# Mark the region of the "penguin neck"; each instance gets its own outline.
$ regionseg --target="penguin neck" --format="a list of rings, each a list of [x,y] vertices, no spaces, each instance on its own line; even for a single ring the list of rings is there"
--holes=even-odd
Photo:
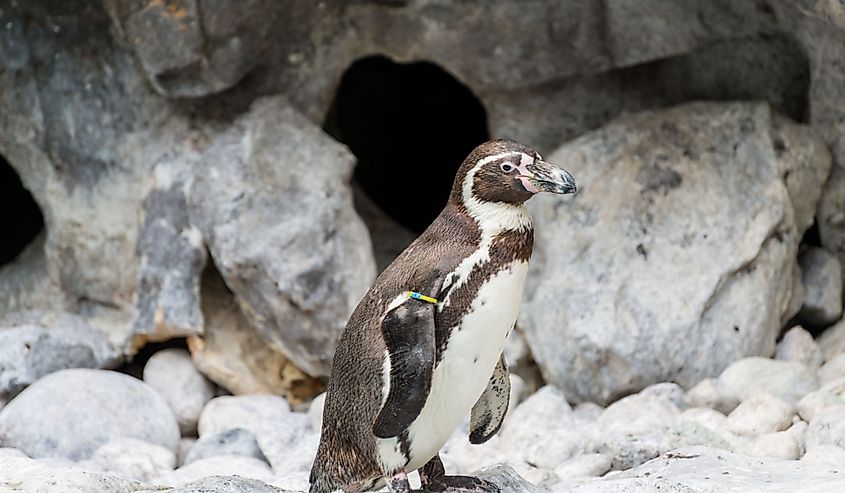
[[[511,231],[519,233],[527,233],[532,231],[532,220],[527,210],[523,204],[514,204],[503,202],[480,201],[470,190],[457,200],[450,199],[450,203],[458,209],[472,218],[478,226],[482,237],[490,238],[505,232]]]

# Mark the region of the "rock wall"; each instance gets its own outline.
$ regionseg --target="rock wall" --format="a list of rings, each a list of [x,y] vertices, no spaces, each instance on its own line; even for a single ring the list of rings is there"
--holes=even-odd
[[[840,268],[845,262],[845,8],[835,0],[557,2],[321,1],[106,0],[102,2],[33,0],[0,5],[0,154],[13,167],[44,213],[45,231],[11,263],[0,266],[0,317],[10,329],[20,327],[18,312],[73,314],[100,333],[108,354],[98,351],[83,366],[109,367],[149,342],[188,337],[199,368],[228,389],[269,389],[290,395],[293,385],[318,391],[311,377],[326,377],[338,330],[376,273],[371,234],[382,266],[403,242],[409,233],[375,217],[370,234],[354,209],[350,182],[356,157],[321,130],[345,70],[364,57],[380,55],[398,62],[429,61],[470,88],[486,108],[490,135],[518,138],[574,168],[585,191],[568,205],[539,198],[532,206],[538,221],[537,257],[520,325],[546,379],[566,389],[571,398],[606,402],[666,378],[688,385],[719,372],[738,357],[772,353],[779,330],[814,302],[796,259],[805,230]],[[248,346],[272,356],[273,364],[236,363]],[[200,280],[207,271],[218,272],[226,287],[211,294]],[[203,298],[219,297],[225,309],[210,323]],[[710,105],[676,106],[692,100],[710,100]],[[4,395],[19,392],[20,385],[0,388]]]

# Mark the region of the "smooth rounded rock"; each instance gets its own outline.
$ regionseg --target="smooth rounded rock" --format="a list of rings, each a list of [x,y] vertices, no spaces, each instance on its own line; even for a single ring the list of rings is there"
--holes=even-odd
[[[176,457],[174,452],[161,446],[130,438],[118,438],[99,447],[89,460],[79,463],[80,467],[101,472],[117,474],[139,481],[147,481],[172,471],[176,466]]]
[[[75,460],[88,459],[101,445],[120,437],[135,438],[175,451],[180,437],[176,420],[163,398],[142,381],[123,374],[110,371],[82,369],[70,369],[51,374],[31,385],[0,411],[0,445],[12,446],[21,450],[31,457],[59,457]]]
[[[725,392],[717,379],[708,378],[701,381],[688,391],[683,400],[687,406],[693,408],[699,407],[713,409],[721,413],[728,414],[739,404],[739,399]]]
[[[802,419],[808,422],[812,421],[814,415],[824,408],[835,405],[841,404],[845,405],[845,378],[838,378],[827,383],[819,389],[804,396],[796,405],[797,412]]]
[[[213,399],[206,406],[200,416],[198,427],[200,438],[233,429],[241,428],[253,433],[261,450],[274,469],[284,470],[288,464],[299,459],[295,455],[297,445],[311,433],[311,421],[307,414],[290,411],[288,401],[277,396],[267,395],[245,395],[241,396],[224,396]]]
[[[720,430],[725,424],[727,417],[722,413],[713,409],[701,407],[697,407],[687,409],[678,416],[678,422],[694,422],[712,430]]]
[[[808,428],[806,438],[806,444],[807,450],[811,450],[821,445],[833,445],[841,447],[845,447],[845,405],[837,405],[824,408],[813,416]]]
[[[273,474],[266,462],[251,457],[235,456],[216,456],[198,460],[161,476],[153,480],[153,484],[169,486],[181,486],[211,476],[237,476],[269,482],[273,480]]]
[[[843,308],[843,283],[841,266],[839,260],[835,255],[820,247],[807,247],[800,252],[798,259],[803,275],[803,283],[806,289],[805,302],[799,314],[814,325],[826,326],[835,322],[842,316]]]
[[[757,394],[740,403],[734,411],[727,417],[726,428],[733,433],[740,435],[758,435],[786,430],[792,423],[792,419],[795,414],[795,410],[793,406],[780,399],[768,394]]]
[[[822,385],[841,378],[845,378],[845,354],[839,354],[828,361],[818,369],[817,375]]]
[[[785,333],[776,350],[775,359],[789,361],[795,361],[803,364],[813,371],[817,370],[823,362],[821,349],[814,339],[812,335],[801,326],[795,326]]]
[[[759,357],[750,357],[738,361],[730,365],[718,378],[718,384],[725,394],[740,400],[744,400],[758,393],[768,393],[785,401],[790,404],[794,404],[805,395],[819,387],[819,383],[814,373],[802,364],[792,361],[782,361]]]
[[[253,434],[243,428],[236,428],[213,434],[206,434],[197,441],[186,455],[183,464],[188,464],[204,458],[225,455],[252,457],[267,462],[266,458],[262,452]]]
[[[607,455],[598,453],[591,453],[577,456],[570,459],[558,466],[554,471],[559,478],[563,480],[574,478],[593,477],[602,476],[610,470],[611,466],[612,458]]]
[[[845,318],[827,329],[819,336],[818,343],[825,361],[829,361],[839,354],[845,353]]]
[[[807,451],[805,455],[800,459],[803,462],[826,465],[842,468],[845,467],[845,448],[833,445],[818,445]]]
[[[189,352],[182,349],[171,348],[156,352],[148,361],[144,368],[143,375],[144,381],[163,396],[176,417],[182,434],[186,436],[191,436],[196,434],[197,421],[204,405],[214,397],[214,386],[194,366]]]

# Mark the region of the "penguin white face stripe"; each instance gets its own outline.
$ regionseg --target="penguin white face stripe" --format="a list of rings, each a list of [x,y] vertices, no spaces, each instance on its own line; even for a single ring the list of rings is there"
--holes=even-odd
[[[478,200],[473,191],[473,185],[476,173],[485,165],[508,156],[519,156],[520,167],[524,167],[523,162],[527,158],[533,161],[534,158],[523,153],[511,151],[490,156],[480,160],[467,173],[462,184],[462,198],[469,214],[477,220],[483,232],[487,231],[492,235],[505,230],[513,230],[526,229],[531,226],[531,220],[523,206],[501,202],[489,202]]]

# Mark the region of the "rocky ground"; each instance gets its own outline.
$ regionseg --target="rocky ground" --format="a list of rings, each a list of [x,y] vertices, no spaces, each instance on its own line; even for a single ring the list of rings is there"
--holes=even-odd
[[[526,382],[514,374],[511,409],[499,434],[482,446],[469,445],[466,428],[457,431],[441,453],[448,471],[468,473],[482,469],[485,475],[517,492],[702,491],[834,491],[845,488],[845,324],[844,320],[822,335],[823,350],[801,326],[791,329],[780,343],[775,358],[748,357],[732,364],[716,378],[703,380],[686,392],[677,383],[657,383],[604,407],[587,401],[572,405],[561,391],[549,384],[526,396]],[[0,487],[12,491],[45,491],[121,491],[194,491],[201,486],[208,491],[307,491],[307,476],[318,444],[323,395],[297,411],[282,397],[263,394],[215,396],[216,387],[195,369],[186,350],[168,349],[156,353],[145,365],[142,380],[109,370],[66,369],[37,380],[0,411],[0,435],[6,448],[0,449]]]

